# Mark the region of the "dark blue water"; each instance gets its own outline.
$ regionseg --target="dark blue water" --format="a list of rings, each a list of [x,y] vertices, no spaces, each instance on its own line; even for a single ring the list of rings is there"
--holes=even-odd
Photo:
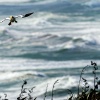
[[[17,98],[20,92],[21,86],[24,80],[28,81],[27,87],[30,88],[36,86],[34,90],[34,97],[38,97],[39,100],[43,99],[46,88],[47,83],[48,84],[47,95],[46,99],[49,100],[51,99],[51,93],[53,84],[58,78],[59,82],[55,86],[54,90],[55,96],[54,94],[54,99],[63,100],[68,97],[67,90],[68,89],[72,90],[75,95],[77,92],[77,88],[79,80],[79,76],[83,67],[90,64],[91,60],[95,61],[99,67],[100,63],[100,19],[100,4],[99,0],[94,1],[92,0],[88,1],[86,0],[80,1],[82,0],[24,0],[20,1],[20,0],[15,1],[9,0],[0,0],[0,18],[1,20],[12,15],[14,16],[30,12],[34,12],[34,14],[27,18],[17,18],[18,23],[14,23],[10,26],[8,26],[9,21],[7,20],[0,24],[0,81],[0,94],[2,97],[4,93],[7,93],[9,99],[13,100]],[[86,76],[89,81],[90,86],[92,87],[93,76],[91,74],[92,70],[91,68],[86,71]],[[100,67],[98,70],[98,76],[100,76]]]

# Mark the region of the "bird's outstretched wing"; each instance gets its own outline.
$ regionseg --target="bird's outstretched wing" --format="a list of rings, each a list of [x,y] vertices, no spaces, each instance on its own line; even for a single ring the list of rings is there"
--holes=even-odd
[[[20,17],[23,18],[27,17],[33,14],[34,12],[30,13],[28,13],[24,15],[19,15],[14,17],[16,18]]]
[[[10,20],[10,18],[6,18],[0,21],[0,23],[1,23],[6,20]]]

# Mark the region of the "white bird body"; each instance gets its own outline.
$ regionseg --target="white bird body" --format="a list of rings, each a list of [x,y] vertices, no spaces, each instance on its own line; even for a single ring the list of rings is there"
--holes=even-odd
[[[24,15],[12,16],[11,16],[0,21],[0,23],[5,22],[3,21],[8,20],[11,21],[7,24],[10,25],[12,24],[12,22],[16,22],[17,24],[16,18],[17,18],[19,17],[24,18],[29,16],[34,13],[32,12],[33,13],[28,13]]]

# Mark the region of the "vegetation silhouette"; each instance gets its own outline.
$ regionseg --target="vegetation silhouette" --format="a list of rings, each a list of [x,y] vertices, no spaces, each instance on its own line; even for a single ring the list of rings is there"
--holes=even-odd
[[[79,82],[78,84],[77,91],[77,95],[74,96],[73,92],[71,90],[67,89],[67,91],[70,95],[69,98],[63,100],[100,100],[100,91],[98,87],[100,86],[100,81],[98,77],[97,78],[97,73],[98,67],[96,63],[92,61],[91,60],[91,65],[88,65],[83,68],[80,74]],[[30,89],[24,87],[28,84],[26,80],[25,79],[21,87],[21,91],[18,97],[17,96],[17,100],[37,100],[37,97],[33,97],[32,95],[33,91],[35,88],[36,87],[33,87]],[[93,87],[91,88],[88,83],[88,80],[85,78],[84,77],[85,72],[87,68],[92,68],[93,80]],[[54,83],[52,88],[51,95],[51,100],[55,99],[54,98],[54,89],[56,82],[57,84],[59,80],[57,79]],[[48,85],[47,83],[46,89],[45,91],[43,100],[46,100],[47,94]],[[10,100],[8,99],[7,98],[7,94],[4,94],[5,97],[3,99],[0,95],[0,100]],[[81,82],[83,82],[83,86],[81,86]]]

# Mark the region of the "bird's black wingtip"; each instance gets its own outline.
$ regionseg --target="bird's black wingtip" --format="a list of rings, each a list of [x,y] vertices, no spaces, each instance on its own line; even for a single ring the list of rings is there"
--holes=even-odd
[[[24,17],[22,18],[27,17],[33,14],[35,12],[30,12],[32,13],[28,13],[23,16]]]

